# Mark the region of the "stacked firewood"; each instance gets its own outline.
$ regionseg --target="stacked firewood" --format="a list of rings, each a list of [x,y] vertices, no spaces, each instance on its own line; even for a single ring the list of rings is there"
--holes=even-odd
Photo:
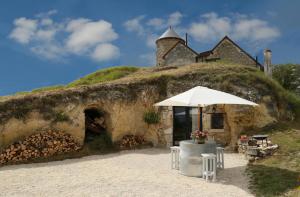
[[[132,149],[138,147],[140,145],[145,145],[150,143],[146,142],[144,138],[143,137],[143,136],[130,135],[126,135],[120,140],[119,145],[120,149]]]
[[[76,142],[72,136],[61,131],[47,131],[41,133],[35,134],[28,137],[22,141],[19,141],[9,146],[0,153],[0,164],[11,163],[15,163],[25,161],[36,158],[44,157],[49,157],[58,154],[66,153],[80,149],[80,145]]]

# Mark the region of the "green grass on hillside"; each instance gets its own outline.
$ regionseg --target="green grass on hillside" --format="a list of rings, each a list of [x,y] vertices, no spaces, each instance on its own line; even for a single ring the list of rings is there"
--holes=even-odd
[[[66,88],[75,87],[83,85],[90,85],[105,82],[116,80],[126,76],[139,70],[139,67],[129,66],[118,66],[116,67],[112,67],[104,69],[99,70],[95,72],[85,76],[66,85],[59,85],[43,87],[35,89],[31,91],[19,92],[15,94],[18,95],[24,95],[33,93],[37,93],[56,90],[60,90]]]
[[[95,72],[68,84],[67,87],[74,87],[82,85],[89,85],[104,82],[110,81],[114,80],[119,79],[137,71],[140,68],[136,67],[125,66],[121,66],[119,67],[113,67],[101,70]]]
[[[249,165],[247,171],[250,177],[250,189],[258,196],[281,196],[285,195],[290,196],[296,196],[300,195],[300,130],[298,130],[291,128],[291,125],[282,125],[273,128],[269,128],[263,133],[268,133],[270,136],[272,142],[279,145],[279,150],[272,156]]]

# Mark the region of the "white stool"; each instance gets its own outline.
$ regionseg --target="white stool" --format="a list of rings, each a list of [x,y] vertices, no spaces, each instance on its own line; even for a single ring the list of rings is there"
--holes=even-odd
[[[171,169],[174,169],[179,170],[179,158],[180,148],[177,146],[172,146],[171,148],[170,146],[171,152]]]
[[[202,171],[203,175],[202,177],[206,179],[207,182],[208,180],[209,179],[207,178],[212,177],[212,181],[215,182],[216,180],[216,156],[217,155],[209,153],[211,154],[201,154],[203,159],[203,169]]]
[[[220,147],[218,147],[216,148],[216,152],[217,156],[216,154],[217,160],[216,162],[217,168],[221,168],[224,169],[224,148]]]

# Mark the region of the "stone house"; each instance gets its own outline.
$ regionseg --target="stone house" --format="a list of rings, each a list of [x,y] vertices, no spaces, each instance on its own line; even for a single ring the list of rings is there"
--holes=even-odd
[[[222,60],[239,64],[253,66],[258,68],[263,69],[263,67],[257,60],[257,58],[254,58],[250,55],[237,44],[227,36],[226,36],[220,41],[210,50],[198,53],[188,46],[187,40],[182,39],[171,27],[159,37],[156,42],[157,49],[156,54],[156,66],[178,66],[185,65],[198,62],[206,62]]]

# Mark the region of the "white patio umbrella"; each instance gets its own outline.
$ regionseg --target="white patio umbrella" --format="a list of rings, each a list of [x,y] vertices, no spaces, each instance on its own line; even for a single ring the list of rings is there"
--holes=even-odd
[[[207,88],[208,87],[197,86],[187,91],[182,93],[155,104],[155,106],[176,106],[193,107],[197,107],[199,108],[198,117],[198,130],[202,130],[203,127],[202,122],[202,108],[206,106],[218,104],[235,105],[246,105],[255,106],[259,105],[255,103],[228,93]]]

